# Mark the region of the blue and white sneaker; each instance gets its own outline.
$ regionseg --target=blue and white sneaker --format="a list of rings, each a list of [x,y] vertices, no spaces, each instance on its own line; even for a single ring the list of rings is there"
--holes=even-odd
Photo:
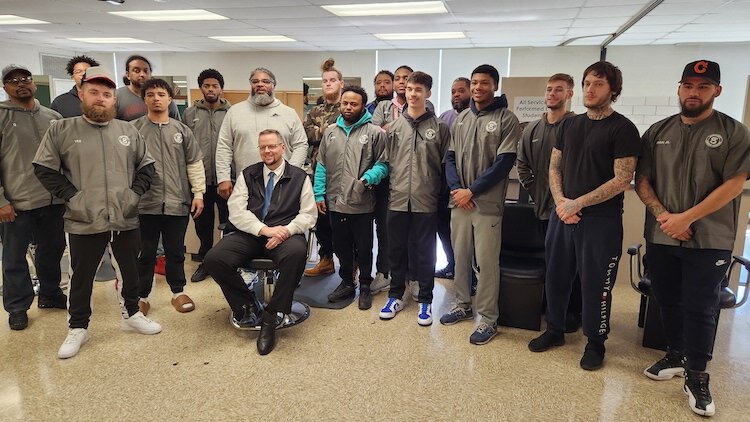
[[[418,324],[422,326],[428,326],[432,324],[432,319],[431,304],[427,303],[419,303]]]
[[[403,309],[403,301],[399,299],[395,298],[389,298],[384,307],[380,311],[379,315],[380,319],[387,320],[394,318],[396,314]]]
[[[481,322],[477,327],[470,337],[470,344],[481,345],[487,344],[497,333],[496,325],[491,325],[484,322]]]

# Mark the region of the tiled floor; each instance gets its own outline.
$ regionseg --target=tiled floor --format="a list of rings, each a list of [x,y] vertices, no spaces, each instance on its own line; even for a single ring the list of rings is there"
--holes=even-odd
[[[474,346],[467,343],[473,324],[418,326],[413,302],[392,321],[380,321],[376,313],[387,295],[379,294],[371,311],[359,311],[355,304],[341,311],[314,309],[311,318],[300,326],[280,331],[278,348],[265,358],[257,355],[254,333],[234,331],[227,323],[228,308],[215,282],[190,283],[186,291],[198,305],[194,312],[180,315],[170,306],[168,289],[162,278],[157,282],[150,316],[164,325],[164,332],[153,337],[122,333],[119,328],[119,313],[112,282],[96,283],[90,340],[72,360],[58,360],[55,353],[66,333],[66,312],[31,309],[31,326],[22,332],[11,332],[4,321],[0,326],[0,421],[65,420],[88,421],[131,420],[567,420],[637,420],[652,421],[697,419],[688,408],[680,379],[662,382],[650,381],[641,374],[644,367],[661,357],[661,352],[642,348],[636,324],[638,297],[622,277],[615,288],[613,325],[604,369],[586,373],[577,365],[585,342],[580,333],[567,336],[568,345],[539,355],[527,351],[527,343],[537,332],[506,328],[487,346]],[[713,393],[717,406],[716,420],[750,420],[750,406],[747,393],[750,382],[750,317],[746,309],[722,312],[714,362],[710,366]],[[450,307],[451,281],[436,283],[435,316],[439,315]],[[188,262],[188,275],[196,265]]]

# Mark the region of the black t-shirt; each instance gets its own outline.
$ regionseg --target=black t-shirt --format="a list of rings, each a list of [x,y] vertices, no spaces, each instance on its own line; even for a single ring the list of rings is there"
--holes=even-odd
[[[573,199],[590,192],[614,177],[614,160],[618,158],[641,156],[642,146],[636,125],[621,114],[614,112],[603,120],[591,120],[585,113],[564,120],[558,133],[555,148],[562,151],[561,169],[563,194],[567,198]],[[606,201],[583,209],[583,215],[614,216],[622,214],[624,194],[622,193]]]

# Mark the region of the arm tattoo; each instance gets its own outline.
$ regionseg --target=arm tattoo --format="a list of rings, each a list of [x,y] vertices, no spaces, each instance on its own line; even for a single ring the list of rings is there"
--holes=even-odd
[[[562,189],[562,180],[561,169],[562,151],[561,151],[553,147],[550,159],[549,176],[549,185],[550,191],[556,204],[560,202],[564,196]]]
[[[633,177],[637,161],[636,157],[615,158],[614,165],[614,172],[615,176],[611,179],[590,192],[584,195],[579,198],[579,204],[583,207],[595,205],[604,202],[625,191]]]
[[[663,204],[659,200],[650,182],[647,177],[641,176],[636,181],[635,191],[650,213],[656,217],[662,213],[667,211]]]

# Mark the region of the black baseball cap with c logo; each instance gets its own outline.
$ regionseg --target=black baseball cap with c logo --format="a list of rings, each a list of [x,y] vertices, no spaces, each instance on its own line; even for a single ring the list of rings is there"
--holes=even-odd
[[[706,60],[699,60],[690,63],[685,66],[680,82],[684,82],[687,78],[701,78],[705,79],[713,84],[718,85],[720,84],[720,68],[718,63]]]

